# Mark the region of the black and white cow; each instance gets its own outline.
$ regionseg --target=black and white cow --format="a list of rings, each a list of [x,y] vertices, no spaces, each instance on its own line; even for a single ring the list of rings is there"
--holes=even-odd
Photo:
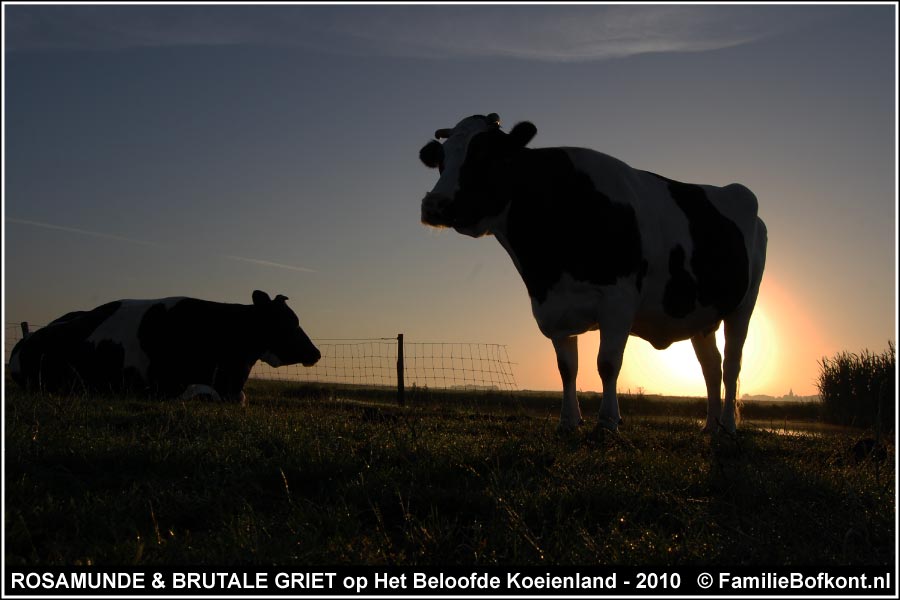
[[[615,387],[628,335],[638,335],[660,350],[679,340],[690,339],[703,371],[708,394],[707,432],[721,425],[726,431],[735,432],[735,397],[743,347],[764,269],[768,230],[757,214],[757,198],[745,187],[736,183],[723,187],[683,183],[634,168],[610,156],[588,149],[568,147],[526,149],[537,130],[531,122],[519,122],[508,134],[501,130],[497,114],[466,117],[451,129],[436,130],[434,139],[420,150],[420,159],[426,166],[440,169],[440,179],[421,202],[421,222],[434,227],[450,227],[473,238],[492,233],[508,252],[525,283],[538,327],[554,344],[563,385],[560,427],[570,429],[583,422],[576,394],[577,334],[599,328],[601,339],[597,363],[603,386],[599,423],[614,431],[621,421]],[[724,364],[713,333],[725,322]],[[720,395],[724,369],[725,409]]]
[[[92,310],[68,313],[18,342],[9,357],[12,379],[24,387],[64,393],[84,390],[145,392],[157,395],[178,395],[189,389],[194,393],[207,393],[227,401],[242,402],[246,399],[242,391],[253,365],[260,359],[275,367],[299,363],[310,366],[319,361],[320,353],[300,326],[297,316],[287,305],[285,296],[279,295],[273,300],[264,291],[253,291],[251,305],[227,304],[182,297],[153,300],[123,300],[107,303]]]

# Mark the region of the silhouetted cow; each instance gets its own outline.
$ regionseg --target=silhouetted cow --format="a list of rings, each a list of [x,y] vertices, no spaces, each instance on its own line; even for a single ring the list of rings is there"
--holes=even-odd
[[[244,401],[243,387],[254,364],[261,359],[274,367],[299,363],[310,366],[319,361],[320,353],[299,325],[298,317],[286,304],[287,297],[279,295],[273,300],[264,292],[256,290],[252,295],[253,305],[227,304],[181,297],[152,300],[122,300],[108,303],[89,311],[78,311],[67,314],[16,343],[10,358],[10,369],[13,380],[27,388],[64,392],[85,390],[146,392],[162,395],[178,395],[190,387],[191,393],[208,393],[228,401]]]
[[[743,347],[764,268],[768,230],[757,214],[757,197],[738,183],[722,187],[682,183],[630,167],[617,159],[589,149],[569,147],[526,149],[537,130],[531,122],[518,123],[508,134],[502,131],[497,114],[466,117],[451,129],[437,130],[434,139],[420,150],[420,159],[426,166],[440,169],[440,179],[421,202],[421,222],[436,227],[450,227],[473,238],[492,233],[508,252],[525,283],[538,327],[554,344],[564,387],[560,426],[569,429],[583,422],[576,394],[577,334],[599,328],[601,339],[597,366],[604,386],[599,423],[614,431],[621,421],[615,387],[628,335],[638,335],[660,350],[679,340],[691,339],[705,377],[708,394],[707,432],[721,424],[729,433],[735,430],[734,403]],[[724,376],[725,406],[722,414],[723,362],[713,333],[725,322]]]

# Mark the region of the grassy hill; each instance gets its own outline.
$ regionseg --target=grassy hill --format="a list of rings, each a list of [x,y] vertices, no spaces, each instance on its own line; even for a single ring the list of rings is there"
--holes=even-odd
[[[573,434],[557,434],[558,397],[544,394],[443,393],[408,389],[406,408],[395,406],[392,390],[362,390],[251,381],[249,407],[109,396],[47,397],[6,388],[6,559],[9,564],[445,564],[893,564],[895,448],[889,446],[886,458],[861,455],[853,450],[862,433],[850,430],[826,435],[781,436],[750,422],[734,437],[701,435],[702,401],[667,402],[646,398],[624,398],[621,434],[592,436],[590,426]],[[585,395],[585,414],[593,417],[595,398]],[[669,407],[655,416],[642,416],[664,404]]]

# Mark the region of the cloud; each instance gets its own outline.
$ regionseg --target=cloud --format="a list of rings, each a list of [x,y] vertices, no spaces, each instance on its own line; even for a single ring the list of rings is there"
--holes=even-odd
[[[223,258],[265,266],[278,268],[300,272],[304,272],[313,273],[318,272],[313,269],[297,266],[288,265],[280,263],[269,261],[245,257],[228,255],[221,255]]]
[[[79,234],[102,239],[163,248],[163,244],[100,232],[93,231],[70,227],[35,221],[13,218],[7,218],[5,222],[36,227],[53,230]]]
[[[382,12],[365,21],[351,20],[342,24],[340,30],[358,40],[381,45],[385,52],[434,58],[486,58],[494,57],[566,62],[613,59],[651,52],[696,52],[740,45],[763,37],[782,27],[769,19],[749,19],[724,7],[672,6],[583,6],[575,7],[519,6],[514,9],[491,7],[477,14],[468,9],[428,19],[426,9],[394,15]]]
[[[796,27],[801,13],[789,6],[609,5],[556,6],[536,5],[486,6],[322,6],[300,5],[260,6],[235,5],[213,6],[12,6],[7,6],[6,51],[39,50],[101,50],[150,47],[248,45],[305,48],[336,54],[396,56],[436,59],[471,58],[506,58],[551,61],[581,61],[613,59],[651,52],[697,52],[737,46]]]
[[[10,223],[88,236],[96,238],[120,242],[149,246],[164,249],[173,249],[172,245],[111,234],[37,221],[14,218],[6,218],[5,222]],[[246,257],[220,254],[210,254],[212,256],[229,260],[248,263],[263,266],[307,273],[316,273],[316,270],[305,267]]]

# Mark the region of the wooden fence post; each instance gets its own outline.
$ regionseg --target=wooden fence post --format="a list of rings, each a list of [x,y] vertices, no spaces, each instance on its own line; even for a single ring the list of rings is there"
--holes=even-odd
[[[397,337],[398,346],[397,357],[397,393],[398,405],[402,407],[405,405],[404,389],[404,369],[403,346],[403,340],[404,336],[401,332]]]
[[[23,339],[29,336],[29,327],[28,322],[21,322],[20,325]]]

